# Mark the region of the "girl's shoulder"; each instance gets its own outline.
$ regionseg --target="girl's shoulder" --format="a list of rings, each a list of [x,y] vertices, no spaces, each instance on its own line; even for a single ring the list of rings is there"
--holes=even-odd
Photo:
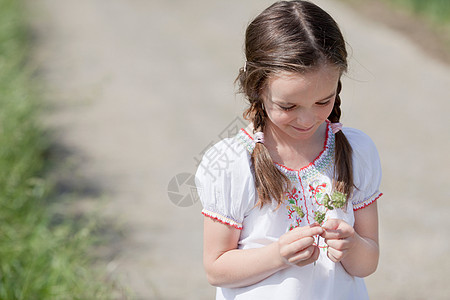
[[[234,136],[229,138],[225,138],[215,143],[204,153],[199,166],[200,169],[208,169],[208,173],[220,173],[225,170],[228,172],[247,170],[251,169],[251,158],[252,146],[250,141],[251,137],[246,135],[246,130],[242,129]]]
[[[235,158],[243,158],[247,157],[249,160],[255,147],[255,143],[252,132],[252,127],[250,126],[245,128],[241,128],[236,135],[231,137],[222,139],[209,148],[204,154],[221,153],[227,156]]]
[[[354,170],[354,174],[355,184],[365,180],[370,177],[376,181],[374,178],[381,179],[381,164],[379,154],[376,146],[370,137],[366,134],[360,130],[352,128],[344,128],[343,131],[347,138],[352,148],[353,164]],[[369,173],[372,176],[368,176]]]
[[[382,194],[379,189],[381,183],[382,173],[380,158],[375,144],[369,136],[360,130],[352,128],[344,128],[343,131],[347,138],[352,148],[353,164],[353,174],[354,184],[356,188],[352,197],[353,209],[356,210],[363,208],[377,200]]]
[[[368,135],[362,131],[358,129],[348,127],[344,127],[342,130],[350,144],[355,154],[365,156],[365,157],[374,155],[378,156],[378,154],[376,146],[372,139]]]
[[[254,146],[253,138],[251,136],[245,129],[240,129],[238,133],[234,136],[227,138],[222,139],[211,146],[204,154],[220,154],[227,157],[235,159],[240,158],[248,158],[250,159]]]
[[[234,227],[238,229],[242,229],[244,218],[248,211],[253,208],[256,202],[256,191],[253,176],[253,170],[251,162],[251,155],[242,139],[242,131],[233,137],[223,139],[216,143],[205,152],[199,165],[195,176],[195,180],[198,194],[203,207],[202,213],[207,216]]]

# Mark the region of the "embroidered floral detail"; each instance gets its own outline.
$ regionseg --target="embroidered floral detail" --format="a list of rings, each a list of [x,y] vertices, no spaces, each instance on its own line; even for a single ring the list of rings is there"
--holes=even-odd
[[[294,188],[286,193],[285,201],[287,213],[287,217],[290,221],[289,230],[299,226],[311,224],[315,221],[322,225],[323,223],[327,221],[328,211],[343,207],[345,203],[345,195],[337,192],[331,193],[332,186],[331,179],[333,172],[335,141],[335,136],[332,132],[328,123],[323,149],[316,159],[306,166],[298,170],[291,169],[275,162],[275,166],[292,182]],[[237,134],[237,138],[251,154],[253,152],[255,145],[254,139],[243,129]]]
[[[295,187],[290,191],[286,193],[286,198],[288,215],[288,219],[293,221],[290,226],[290,230],[301,225],[303,221],[304,225],[311,224],[315,221],[322,225],[326,219],[326,213],[328,210],[325,204],[331,207],[332,203],[328,195],[331,188],[331,183],[328,181],[324,181],[324,176],[320,180],[318,179],[308,183],[299,180],[300,190]],[[304,184],[307,184],[308,189],[304,189]]]
[[[305,214],[303,210],[303,206],[299,203],[300,201],[299,193],[296,188],[295,188],[290,191],[286,192],[286,198],[287,204],[286,208],[288,212],[288,219],[293,220],[292,224],[290,225],[289,230],[291,230],[297,227],[301,226],[302,220],[305,216]]]
[[[328,212],[335,209],[340,209],[344,207],[346,202],[346,195],[337,191],[331,192],[332,186],[330,181],[322,177],[321,180],[315,180],[308,184],[309,202],[311,206],[313,220],[310,222],[315,221],[322,225],[328,218]]]
[[[319,185],[318,181],[312,182],[314,183],[309,184],[309,192],[311,193],[311,197],[313,201],[314,202],[318,205],[323,205],[323,203],[318,199],[322,199],[324,195],[326,195],[327,188],[327,184],[325,183],[320,183]]]

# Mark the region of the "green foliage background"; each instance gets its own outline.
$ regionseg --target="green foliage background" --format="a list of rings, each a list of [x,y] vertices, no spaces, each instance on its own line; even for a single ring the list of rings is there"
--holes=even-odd
[[[394,4],[402,6],[412,10],[415,13],[423,16],[438,24],[450,24],[450,0],[384,0]]]
[[[86,222],[81,225],[72,221],[62,221],[52,225],[51,203],[47,200],[51,192],[45,173],[48,163],[45,155],[49,148],[50,142],[39,121],[43,106],[30,71],[26,65],[30,47],[22,0],[0,0],[0,299],[112,299],[112,284],[100,279],[104,277],[92,270],[88,252],[94,241],[92,231],[96,225]]]

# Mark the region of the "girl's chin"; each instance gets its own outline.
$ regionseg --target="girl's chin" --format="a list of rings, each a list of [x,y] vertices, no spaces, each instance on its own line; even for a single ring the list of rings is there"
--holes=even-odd
[[[286,127],[286,133],[289,133],[289,137],[290,136],[294,139],[299,140],[303,140],[308,139],[314,136],[316,133],[321,127],[320,125],[315,125],[309,128],[303,129],[305,128],[301,128],[294,126],[290,125]]]
[[[312,131],[304,132],[300,132],[292,129],[287,132],[286,132],[288,136],[295,140],[303,140],[311,138],[314,134],[314,131],[310,130]]]

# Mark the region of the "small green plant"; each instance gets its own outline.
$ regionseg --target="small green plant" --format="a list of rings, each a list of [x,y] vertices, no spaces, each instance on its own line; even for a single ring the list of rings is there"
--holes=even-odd
[[[322,224],[325,218],[326,214],[325,212],[317,211],[316,210],[314,220],[320,224]]]
[[[305,215],[303,211],[302,206],[292,205],[292,206],[299,217],[299,218],[303,218],[304,216]]]
[[[325,194],[323,198],[322,199],[322,203],[326,209],[326,211],[319,211],[320,210],[315,211],[315,215],[314,220],[320,224],[324,222],[326,215],[327,211],[342,208],[344,207],[346,203],[347,195],[343,193],[338,191],[334,191],[331,196],[329,194]]]
[[[331,196],[329,194],[325,194],[323,198],[322,199],[322,203],[326,209],[325,211],[321,211],[319,210],[315,211],[315,213],[314,220],[321,225],[322,225],[325,220],[326,216],[326,212],[332,210],[342,208],[344,207],[346,203],[347,195],[341,192],[335,191],[334,191]],[[319,246],[320,242],[320,236],[317,236],[317,246]],[[316,262],[314,262],[314,267],[316,264]]]
[[[323,199],[323,203],[326,208],[330,210],[332,210],[335,208],[341,208],[345,206],[347,196],[343,193],[336,191],[335,190],[331,196],[330,196],[327,194],[326,193]]]

